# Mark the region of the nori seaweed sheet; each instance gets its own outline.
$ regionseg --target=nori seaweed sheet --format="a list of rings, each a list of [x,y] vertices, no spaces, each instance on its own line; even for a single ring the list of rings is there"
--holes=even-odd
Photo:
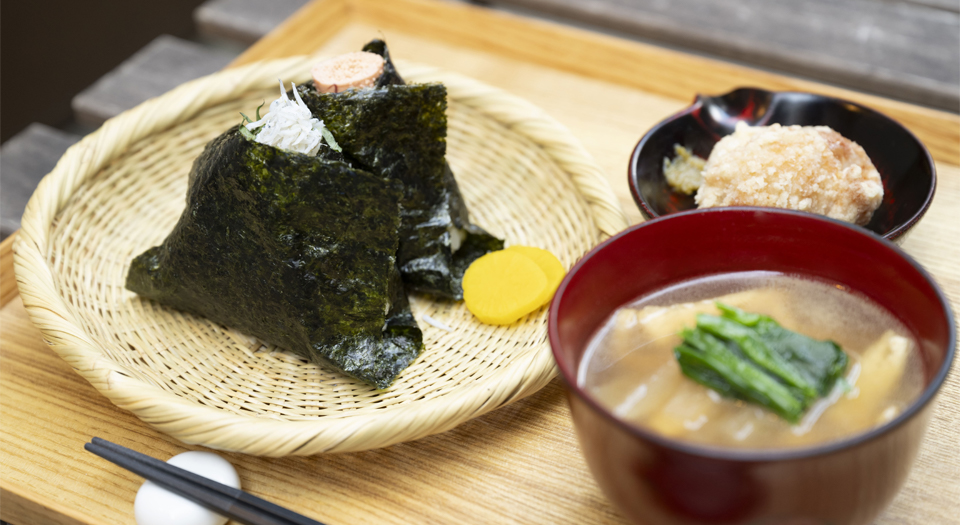
[[[133,260],[126,282],[127,288],[143,296],[243,331],[317,362],[327,361],[348,374],[382,389],[388,387],[400,372],[416,359],[423,347],[421,331],[413,318],[396,264],[402,185],[334,160],[287,152],[243,138],[234,128],[210,142],[192,167],[185,211],[164,244],[148,250]]]
[[[375,84],[375,88],[382,88],[388,85],[405,84],[404,80],[399,75],[390,57],[386,43],[380,39],[374,39],[365,45],[362,49],[362,51],[380,55],[384,60],[384,69],[382,74],[377,80]]]
[[[376,39],[364,46],[364,51],[380,54],[385,58],[384,72],[374,88],[348,90],[334,94],[319,93],[311,82],[297,87],[303,101],[333,134],[351,164],[404,183],[398,263],[405,284],[411,289],[457,300],[462,299],[462,276],[469,264],[484,253],[503,248],[503,241],[469,222],[469,215],[451,169],[445,160],[446,144],[446,88],[440,84],[405,85],[390,60],[386,44]],[[451,250],[451,237],[456,231],[463,240],[458,250]]]

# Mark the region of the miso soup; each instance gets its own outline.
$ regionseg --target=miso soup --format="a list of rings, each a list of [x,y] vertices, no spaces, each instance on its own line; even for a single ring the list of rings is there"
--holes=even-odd
[[[897,319],[875,303],[840,286],[771,272],[746,272],[714,276],[685,282],[652,294],[616,311],[593,337],[578,371],[578,384],[591,396],[623,420],[672,438],[708,445],[747,448],[786,448],[825,442],[860,433],[894,418],[914,401],[923,389],[923,372],[914,337]],[[681,342],[680,330],[695,326],[697,313],[719,314],[715,301],[771,317],[783,327],[818,340],[831,340],[839,344],[850,358],[845,373],[826,396],[812,404],[795,425],[760,406],[723,396],[683,375],[672,350]]]

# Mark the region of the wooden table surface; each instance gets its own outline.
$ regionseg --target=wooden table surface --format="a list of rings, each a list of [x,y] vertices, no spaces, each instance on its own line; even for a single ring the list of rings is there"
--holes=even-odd
[[[939,186],[932,208],[904,245],[939,281],[956,311],[960,309],[960,121],[952,115],[544,23],[460,5],[416,0],[317,0],[243,54],[234,64],[317,51],[332,54],[355,50],[372,37],[385,37],[394,56],[464,73],[528,99],[568,126],[600,163],[633,223],[641,220],[626,185],[627,158],[639,137],[655,123],[690,103],[695,93],[718,94],[742,85],[815,91],[856,100],[890,114],[910,127],[930,149],[937,161]],[[437,436],[363,453],[270,459],[224,453],[238,469],[246,490],[329,524],[381,523],[623,523],[591,478],[579,451],[561,386],[556,380],[537,394]],[[142,479],[83,451],[83,444],[96,435],[163,459],[191,448],[164,436],[108,402],[47,347],[25,314],[12,277],[11,237],[0,246],[0,519],[15,524],[133,524],[133,499]],[[960,383],[955,372],[947,380],[925,442],[907,484],[878,523],[953,523],[960,514]]]

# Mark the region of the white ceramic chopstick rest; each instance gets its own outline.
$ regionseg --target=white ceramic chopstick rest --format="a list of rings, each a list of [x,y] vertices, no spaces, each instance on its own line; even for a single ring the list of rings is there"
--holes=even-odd
[[[150,481],[145,481],[138,491],[134,503],[134,512],[137,525],[224,525],[228,519],[161,487]],[[238,473],[231,463],[214,453],[198,451],[188,451],[170,458],[167,463],[231,487],[240,489],[240,481]]]

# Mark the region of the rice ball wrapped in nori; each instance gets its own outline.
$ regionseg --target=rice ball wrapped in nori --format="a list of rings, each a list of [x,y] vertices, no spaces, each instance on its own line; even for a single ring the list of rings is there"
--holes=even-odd
[[[235,127],[212,141],[194,163],[190,176],[186,208],[174,229],[161,246],[151,248],[133,260],[125,286],[140,295],[245,332],[317,362],[326,361],[350,375],[382,389],[390,385],[399,373],[417,358],[423,347],[422,335],[412,315],[396,264],[402,185],[335,160],[284,151],[249,139]]]
[[[502,249],[504,242],[469,222],[468,212],[450,167],[445,160],[447,120],[446,115],[446,88],[440,84],[406,85],[396,71],[384,42],[375,39],[362,50],[383,56],[385,62],[382,74],[373,88],[351,89],[338,93],[321,93],[311,84],[298,86],[299,95],[314,116],[320,119],[331,132],[351,164],[403,183],[403,192],[398,263],[405,284],[412,289],[458,300],[462,298],[462,276],[469,264],[487,252]]]

